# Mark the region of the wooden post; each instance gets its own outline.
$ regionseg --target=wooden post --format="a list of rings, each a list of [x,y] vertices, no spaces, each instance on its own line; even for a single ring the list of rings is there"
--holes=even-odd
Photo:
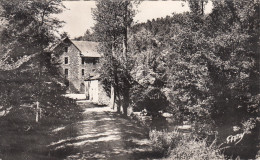
[[[39,112],[38,114],[39,106],[39,101],[37,101],[36,104],[36,122],[40,121],[39,120]]]

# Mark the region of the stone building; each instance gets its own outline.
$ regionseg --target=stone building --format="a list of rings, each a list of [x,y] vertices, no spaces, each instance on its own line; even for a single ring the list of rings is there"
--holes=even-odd
[[[49,53],[52,64],[57,64],[58,67],[61,74],[67,79],[66,84],[68,87],[67,93],[78,93],[85,94],[87,99],[95,103],[105,105],[109,103],[109,98],[106,93],[102,85],[99,80],[99,75],[97,72],[97,68],[99,64],[99,60],[101,57],[97,50],[98,43],[89,41],[75,41],[68,39],[70,38],[65,38],[55,45],[49,48],[47,52]]]
[[[84,81],[89,79],[97,75],[96,70],[99,61],[100,55],[97,51],[97,47],[98,43],[97,42],[83,41],[73,41],[68,38],[64,38],[66,39],[61,40],[61,42],[57,44],[50,49],[49,48],[49,53],[51,53],[51,59],[52,63],[58,64],[59,66],[60,73],[68,80],[66,85],[68,86],[68,93],[86,93],[86,87]]]

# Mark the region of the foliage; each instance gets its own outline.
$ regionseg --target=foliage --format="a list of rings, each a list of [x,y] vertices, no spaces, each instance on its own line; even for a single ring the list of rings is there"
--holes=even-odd
[[[57,67],[51,64],[49,54],[44,52],[47,47],[56,40],[55,33],[62,24],[60,21],[53,17],[53,14],[61,13],[63,6],[60,0],[44,0],[40,1],[22,0],[13,0],[9,1],[1,0],[0,3],[1,8],[0,17],[4,19],[5,23],[1,31],[1,39],[2,49],[0,62],[6,66],[11,65],[15,66],[10,68],[1,67],[0,82],[1,89],[0,94],[0,111],[5,114],[1,118],[2,122],[9,122],[8,124],[23,128],[26,125],[35,125],[36,106],[36,102],[39,102],[39,106],[41,110],[41,117],[40,122],[46,121],[47,119],[58,118],[63,121],[68,121],[73,119],[80,118],[74,113],[78,113],[80,109],[73,101],[64,97],[65,91],[64,79],[59,75]]]
[[[221,153],[217,148],[217,147],[214,143],[210,145],[208,145],[206,140],[196,140],[196,138],[187,136],[188,137],[183,136],[185,137],[182,137],[177,146],[171,150],[170,156],[167,158],[165,159],[178,159],[193,160],[198,159],[205,160],[218,159],[218,160],[222,159],[224,160],[225,158],[224,154]]]
[[[204,15],[205,5],[207,4],[208,0],[199,0],[195,1],[191,0],[187,0],[189,5],[189,7],[191,11],[194,15],[195,16],[200,16]]]
[[[140,111],[144,109],[146,109],[150,115],[158,115],[159,113],[159,111],[161,111],[165,110],[168,105],[168,103],[167,99],[163,93],[157,88],[152,87],[144,88],[142,86],[138,86],[137,84],[137,86],[132,88],[131,92],[133,95],[131,96],[132,102],[132,104],[135,110]]]
[[[215,143],[215,140],[210,146],[207,142],[206,139],[200,140],[199,140],[194,136],[190,134],[184,134],[176,130],[172,132],[158,131],[152,130],[149,134],[150,140],[152,144],[153,150],[162,153],[164,153],[164,156],[168,158],[165,159],[209,159],[225,159],[223,154],[221,154],[217,147]]]
[[[181,135],[177,130],[172,132],[160,131],[153,130],[149,132],[149,137],[152,144],[153,150],[164,154],[165,156],[169,155],[170,151],[174,148],[177,147],[178,144],[181,139]]]
[[[228,118],[234,124],[246,121],[249,117],[256,118],[258,109],[251,106],[258,105],[259,107],[259,103],[256,97],[259,97],[259,74],[259,53],[255,50],[259,44],[259,33],[255,28],[259,19],[259,2],[255,2],[249,1],[244,4],[246,2],[231,2],[227,1],[220,4],[212,14],[215,17],[216,12],[223,11],[225,10],[224,14],[218,17],[226,19],[219,22],[224,23],[229,22],[229,25],[224,25],[228,28],[214,36],[210,41],[211,52],[216,56],[214,62],[211,58],[211,64],[208,68],[212,71],[210,75],[214,81],[214,86],[212,89],[215,101],[215,106],[219,106],[217,112],[212,113],[215,120],[221,115],[220,125],[225,122],[221,121]],[[230,112],[235,113],[232,117],[228,116]],[[221,26],[225,24],[217,24]]]
[[[259,101],[257,97],[259,97],[259,55],[257,51],[259,47],[259,33],[256,28],[259,27],[259,2],[255,1],[240,2],[236,1],[214,1],[214,7],[211,14],[197,16],[192,9],[192,13],[174,14],[173,16],[150,21],[146,23],[135,25],[132,30],[134,34],[133,43],[136,47],[132,52],[138,57],[136,65],[135,73],[140,73],[149,71],[153,72],[154,78],[161,80],[162,84],[159,88],[163,91],[171,104],[168,111],[173,113],[181,119],[201,121],[219,126],[230,122],[229,126],[240,124],[250,118],[256,118],[258,111]],[[147,57],[154,56],[147,64],[142,55]],[[142,80],[149,79],[150,74],[143,74]],[[139,33],[145,36],[139,39]],[[236,113],[231,117],[230,113]],[[149,83],[149,88],[153,85]]]
[[[139,29],[135,26],[131,29],[132,33],[129,37],[129,52],[133,62],[132,69],[130,73],[135,82],[130,90],[131,94],[132,105],[134,108],[134,110],[139,110],[145,109],[153,115],[157,115],[159,110],[165,110],[169,102],[164,94],[162,89],[166,83],[166,78],[161,73],[164,71],[165,67],[158,67],[158,59],[160,59],[160,45],[158,40],[153,36],[151,31],[149,31],[142,27]],[[162,66],[163,61],[160,61],[161,66]]]
[[[223,126],[227,127],[231,131],[233,126],[239,126],[245,132],[256,128],[259,109],[259,84],[260,78],[259,41],[259,9],[260,1],[237,1],[226,0],[222,1],[213,1],[214,7],[212,13],[205,15],[201,14],[199,10],[193,9],[191,13],[175,14],[173,16],[150,21],[146,23],[138,24],[132,28],[133,35],[132,50],[136,62],[132,74],[136,73],[135,79],[138,83],[148,85],[145,89],[139,89],[139,93],[137,87],[133,90],[134,96],[141,99],[145,96],[140,93],[148,93],[144,90],[155,86],[149,80],[159,79],[162,82],[159,88],[165,95],[170,103],[167,111],[173,113],[175,118],[182,120],[188,120],[192,123],[209,124],[211,129],[215,128],[221,140],[225,139],[227,135],[233,133],[222,130]],[[191,7],[198,2],[189,2]],[[257,134],[253,133],[249,135],[254,136]],[[145,36],[140,37],[139,33]],[[138,102],[138,99],[132,99]],[[147,57],[154,57],[150,59]]]
[[[97,8],[92,10],[93,17],[96,22],[97,22],[93,28],[95,33],[96,33],[97,37],[100,41],[105,42],[112,43],[113,41],[117,41],[117,43],[122,43],[117,40],[125,31],[125,25],[128,26],[132,23],[134,13],[132,9],[132,5],[133,4],[128,1],[107,1],[99,0],[101,1],[97,1]],[[127,6],[127,11],[126,9]]]
[[[35,125],[36,107],[36,101],[40,101],[39,106],[41,109],[41,117],[40,122],[48,121],[49,124],[58,123],[57,119],[64,122],[78,119],[81,116],[78,114],[81,110],[74,101],[63,96],[66,90],[63,78],[58,76],[56,69],[52,66],[46,67],[42,72],[41,77],[39,77],[39,66],[37,62],[38,57],[35,57],[30,60],[17,69],[9,71],[0,71],[1,75],[0,82],[1,89],[0,94],[1,99],[0,106],[0,111],[7,113],[0,119],[3,121],[8,121],[8,125],[12,125],[16,128],[23,127],[27,125]],[[55,123],[47,119],[56,119]]]
[[[54,34],[61,25],[60,21],[52,17],[53,14],[61,13],[63,7],[60,0],[44,0],[40,1],[22,0],[12,0],[8,1],[4,0],[0,0],[0,6],[2,7],[2,11],[0,17],[3,17],[6,22],[6,24],[3,29],[1,38],[2,48],[1,60],[10,63],[16,62],[20,58],[25,55],[29,55],[38,53],[43,51],[49,44],[49,42],[54,40]]]
[[[98,40],[96,35],[94,34],[96,33],[91,33],[91,32],[88,28],[87,30],[84,34],[83,36],[76,37],[75,40],[82,41],[90,41],[97,42]]]

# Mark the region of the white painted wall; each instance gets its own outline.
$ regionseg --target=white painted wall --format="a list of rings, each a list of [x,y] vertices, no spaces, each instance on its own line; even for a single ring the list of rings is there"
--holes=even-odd
[[[98,103],[99,97],[99,91],[98,84],[98,80],[92,80],[90,81],[85,81],[86,91],[85,93],[86,95],[89,94],[89,99],[91,102]]]

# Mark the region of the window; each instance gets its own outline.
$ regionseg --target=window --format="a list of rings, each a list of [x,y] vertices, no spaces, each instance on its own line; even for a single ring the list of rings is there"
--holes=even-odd
[[[68,52],[68,47],[65,47],[64,50],[64,52]]]
[[[69,70],[67,69],[65,69],[64,72],[66,77],[67,77],[69,73],[68,74]]]
[[[66,64],[68,64],[68,57],[65,57],[64,62]]]
[[[84,76],[84,69],[82,69],[82,76]]]
[[[84,59],[83,56],[81,60],[83,61],[81,61],[83,65],[84,63]]]

